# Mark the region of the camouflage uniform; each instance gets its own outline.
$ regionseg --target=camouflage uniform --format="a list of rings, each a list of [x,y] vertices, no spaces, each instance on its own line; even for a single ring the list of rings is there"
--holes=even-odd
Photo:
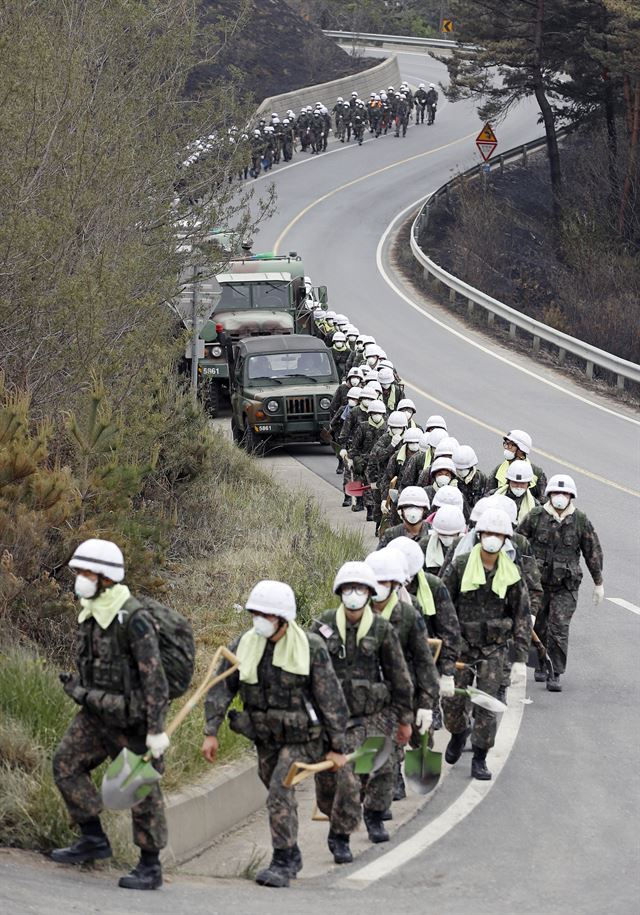
[[[483,473],[476,468],[471,479],[465,481],[458,478],[458,487],[467,503],[469,509],[473,509],[477,501],[486,494],[487,486],[487,479],[484,473]]]
[[[546,476],[542,468],[529,461],[533,470],[536,480],[534,484],[529,487],[532,493],[539,502],[543,499],[547,481]],[[491,473],[487,476],[486,489],[485,494],[488,494],[504,483],[498,479],[497,474],[501,467],[506,470],[510,462],[505,461],[495,467]]]
[[[351,408],[343,423],[338,439],[338,444],[341,449],[346,449],[349,453],[357,430],[360,425],[368,423],[368,412],[365,412],[359,404],[358,406]],[[348,465],[346,460],[344,464],[343,486],[355,479],[355,473]],[[350,452],[348,457],[352,458]]]
[[[354,474],[356,479],[367,483],[366,469],[371,452],[376,443],[384,433],[385,429],[384,421],[378,426],[373,425],[369,419],[357,426],[349,451],[349,455],[354,463]],[[370,488],[364,491],[364,505],[373,510],[374,504],[373,493]]]
[[[268,791],[267,804],[273,849],[291,849],[296,845],[298,832],[297,805],[294,788],[284,786],[283,781],[293,761],[319,762],[329,749],[342,753],[348,749],[345,734],[349,713],[344,696],[322,639],[307,632],[311,651],[310,674],[306,676],[289,673],[272,664],[275,643],[268,640],[258,668],[257,684],[241,682],[238,671],[209,689],[205,703],[206,735],[216,735],[233,698],[239,693],[244,705],[244,712],[231,711],[229,715],[230,728],[254,741],[258,757],[259,776]],[[236,639],[229,648],[235,652],[240,639]],[[229,666],[225,660],[220,670]]]
[[[433,597],[435,613],[431,614],[424,614],[429,637],[441,639],[442,645],[437,664],[438,669],[443,676],[454,674],[456,661],[459,657],[461,648],[460,626],[456,611],[448,591],[441,578],[425,572],[425,578]],[[417,596],[417,575],[407,587],[416,606],[419,607]],[[420,612],[424,612],[420,607]]]
[[[457,612],[461,633],[461,660],[468,665],[479,661],[476,667],[455,672],[456,687],[467,687],[475,680],[478,688],[496,697],[502,678],[505,647],[509,638],[513,638],[516,661],[524,662],[527,658],[531,632],[531,627],[526,587],[522,579],[509,587],[503,600],[490,589],[496,570],[486,571],[486,583],[475,590],[463,593],[460,589],[464,572],[470,553],[455,558],[447,569],[443,579]],[[475,706],[472,739],[473,746],[489,750],[494,744],[497,726],[495,714]],[[461,734],[468,726],[465,696],[456,696],[442,700],[445,724],[451,734]]]
[[[580,567],[580,555],[584,556],[588,568],[596,586],[602,583],[603,556],[598,536],[587,516],[578,510],[559,519],[547,511],[546,506],[536,506],[518,527],[518,532],[528,538],[539,565],[544,593],[536,617],[535,632],[546,647],[556,673],[563,674],[566,668],[570,622],[576,607],[579,587],[583,576]]]
[[[377,548],[378,550],[383,549],[398,537],[405,536],[417,542],[424,552],[426,548],[426,544],[430,531],[430,526],[426,520],[422,522],[421,532],[416,536],[409,534],[404,523],[388,528],[380,538]]]
[[[331,349],[340,380],[342,381],[346,374],[346,363],[350,353],[350,348],[345,344],[334,344]]]
[[[530,613],[536,614],[541,605],[543,593],[539,569],[529,541],[521,534],[513,533],[510,539],[516,551],[515,562],[520,570],[526,585]],[[505,689],[509,687],[512,664],[511,655],[512,640],[509,640],[505,654],[503,668],[503,674],[501,685]]]
[[[352,750],[370,736],[378,734],[393,736],[399,723],[413,723],[413,687],[399,640],[391,624],[376,614],[369,632],[357,644],[356,637],[358,624],[346,623],[346,644],[342,643],[336,624],[336,610],[329,610],[312,623],[312,629],[324,638],[336,672],[345,694],[350,714],[347,736],[348,749]],[[316,775],[316,797],[319,809],[331,818],[331,827],[334,832],[349,835],[359,822],[361,786],[364,788],[364,809],[380,814],[388,809],[392,801],[394,772],[393,754],[382,767],[370,777],[362,777],[362,784],[349,765],[336,772],[327,772]]]
[[[169,690],[161,659],[156,628],[151,614],[143,608],[121,623],[117,616],[105,631],[91,618],[79,625],[76,659],[80,685],[87,690],[82,709],[73,719],[54,754],[53,771],[55,782],[65,801],[72,820],[81,826],[99,815],[103,808],[102,799],[89,774],[108,758],[114,758],[124,746],[139,754],[147,752],[145,738],[147,733],[162,734],[169,701]],[[157,783],[145,800],[131,809],[134,843],[144,851],[160,851],[167,844],[167,830],[164,806],[160,789]],[[153,762],[154,767],[162,771],[162,759]]]
[[[399,481],[398,489],[400,493],[406,486],[417,486],[420,476],[424,470],[428,470],[432,462],[433,458],[432,449],[429,447],[426,452],[420,450],[411,456],[405,461]]]
[[[382,399],[389,413],[390,413],[397,409],[397,405],[404,396],[404,390],[402,385],[394,381],[386,391],[383,387]]]
[[[440,487],[437,487],[433,484],[427,485],[424,481],[424,475],[421,475],[419,485],[423,487],[428,496],[430,505],[432,505],[434,497]],[[462,509],[465,521],[469,521],[470,515],[470,508],[458,484],[458,481],[454,479],[451,484],[445,484],[458,488],[462,495]]]
[[[367,481],[370,484],[374,482],[377,484],[377,489],[373,491],[373,497],[374,507],[373,516],[375,521],[379,523],[382,517],[381,508],[382,499],[381,490],[381,484],[385,469],[390,457],[397,448],[391,444],[392,435],[386,430],[376,442],[370,454],[365,473]]]
[[[335,391],[329,408],[330,420],[332,424],[335,416],[341,414],[344,408],[347,404],[348,398],[347,396],[351,386],[346,382],[342,382]]]

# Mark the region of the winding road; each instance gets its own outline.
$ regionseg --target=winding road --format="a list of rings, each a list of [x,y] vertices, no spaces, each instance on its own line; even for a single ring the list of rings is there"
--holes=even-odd
[[[480,124],[471,103],[441,105],[434,128],[411,126],[406,139],[369,140],[360,148],[331,144],[329,152],[283,166],[253,184],[274,180],[278,194],[278,211],[255,238],[254,250],[299,251],[314,282],[328,285],[331,308],[347,313],[361,330],[373,334],[397,366],[422,418],[434,411],[446,415],[452,435],[476,448],[482,469],[490,470],[501,458],[503,433],[514,426],[528,430],[534,439],[534,459],[548,473],[567,471],[577,480],[580,506],[588,513],[601,537],[605,556],[605,602],[597,609],[591,603],[591,581],[586,574],[572,628],[571,652],[562,695],[548,693],[541,684],[527,683],[528,703],[510,753],[490,791],[469,792],[468,756],[464,756],[442,789],[389,846],[372,848],[363,859],[326,877],[299,881],[286,892],[263,890],[246,881],[183,882],[162,893],[128,896],[69,871],[36,870],[28,881],[21,869],[3,868],[3,888],[10,902],[7,912],[172,912],[280,915],[346,910],[356,915],[377,911],[478,915],[521,913],[633,915],[639,908],[639,668],[640,600],[638,552],[640,423],[637,414],[465,326],[443,308],[422,298],[394,271],[389,255],[394,229],[433,188],[476,161],[474,139]],[[541,134],[534,104],[522,104],[496,130],[502,150]],[[401,72],[413,84],[445,79],[445,67],[421,52],[399,53]],[[325,449],[308,447],[289,452],[335,487],[334,462]],[[437,818],[437,836],[428,830]]]

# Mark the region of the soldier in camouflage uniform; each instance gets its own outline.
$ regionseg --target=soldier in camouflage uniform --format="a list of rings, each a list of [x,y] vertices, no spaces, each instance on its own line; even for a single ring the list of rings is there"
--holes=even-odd
[[[359,405],[351,409],[344,422],[337,441],[340,447],[339,456],[344,461],[344,486],[354,479],[354,471],[353,460],[349,454],[359,425],[368,423],[368,408],[370,403],[378,398],[378,391],[373,387],[366,385],[361,392]],[[358,497],[352,507],[353,511],[364,511],[364,497]]]
[[[348,392],[354,387],[362,387],[363,375],[361,368],[353,368],[345,374],[345,379],[338,387],[335,392],[329,409],[330,419],[330,424],[333,424],[335,417],[341,413],[347,404]]]
[[[217,734],[233,698],[239,693],[245,710],[229,712],[230,728],[254,741],[257,750],[259,775],[268,792],[267,802],[273,849],[271,864],[256,875],[256,882],[264,886],[286,887],[302,868],[302,856],[297,844],[298,822],[294,788],[284,786],[283,782],[293,761],[316,762],[328,757],[338,767],[344,766],[345,732],[350,712],[322,638],[301,629],[295,621],[296,609],[295,597],[290,587],[282,582],[262,581],[253,588],[245,606],[254,618],[254,628],[232,643],[230,649],[240,660],[240,670],[212,687],[206,696],[204,757],[214,763],[218,748]],[[342,830],[342,823],[336,810],[337,827]]]
[[[518,527],[518,532],[528,538],[539,565],[544,595],[536,616],[535,632],[546,647],[554,668],[554,676],[546,677],[542,669],[536,670],[536,680],[546,680],[547,690],[554,692],[561,691],[560,676],[566,669],[570,623],[577,604],[578,591],[581,581],[580,556],[583,556],[594,582],[593,603],[598,606],[605,597],[602,574],[603,556],[598,536],[586,514],[576,509],[574,503],[577,493],[575,483],[569,475],[557,474],[550,479],[544,491],[549,500],[543,505],[533,508]]]
[[[423,432],[419,441],[419,449],[406,460],[402,468],[397,487],[400,494],[406,486],[415,486],[419,485],[419,480],[423,472],[427,471],[433,459],[433,450],[430,444],[430,432]]]
[[[459,445],[454,450],[452,456],[455,465],[458,488],[461,492],[470,510],[471,510],[479,499],[483,497],[487,489],[487,478],[477,467],[478,460],[474,449],[467,445]]]
[[[402,441],[402,434],[406,428],[407,422],[406,416],[398,411],[394,411],[389,415],[386,430],[378,439],[369,456],[365,472],[367,481],[372,489],[374,506],[373,511],[373,519],[376,523],[376,536],[382,519],[381,502],[381,483],[383,475],[390,457]]]
[[[338,373],[340,381],[346,376],[346,363],[350,354],[350,350],[346,341],[346,336],[343,332],[338,330],[333,335],[332,344],[331,349]]]
[[[366,483],[366,468],[372,449],[384,431],[386,409],[382,401],[374,400],[369,403],[368,410],[368,419],[366,423],[361,423],[356,429],[349,451],[349,456],[353,462],[353,469],[356,480]],[[374,498],[371,488],[364,490],[364,502],[367,512],[366,521],[373,521]]]
[[[444,756],[451,765],[459,759],[470,731],[467,716],[465,696],[453,695],[454,686],[463,687],[471,685],[475,679],[478,688],[496,697],[502,679],[504,653],[509,637],[513,639],[517,668],[514,672],[520,677],[526,676],[524,663],[527,658],[531,632],[528,598],[525,584],[517,567],[502,550],[506,537],[512,534],[512,525],[507,514],[499,509],[489,509],[482,514],[475,527],[480,540],[469,553],[455,558],[444,573],[443,581],[455,606],[460,624],[462,644],[461,659],[468,666],[456,673],[454,678],[441,678],[441,693],[446,726],[452,735]],[[497,725],[495,713],[475,706],[473,727],[471,731],[473,754],[471,772],[474,779],[490,780],[491,774],[486,765],[487,752],[494,744]]]
[[[79,675],[60,674],[65,691],[80,707],[53,756],[54,780],[64,799],[73,822],[79,825],[83,836],[69,847],[54,850],[50,857],[58,863],[77,864],[111,857],[112,851],[101,824],[102,799],[89,774],[109,757],[113,758],[126,746],[139,755],[151,751],[156,769],[163,771],[162,755],[169,745],[169,739],[164,732],[164,722],[169,702],[169,688],[163,667],[153,616],[143,608],[132,611],[128,622],[129,606],[135,603],[123,582],[125,571],[122,553],[115,543],[92,538],[79,546],[68,565],[76,572],[75,594],[83,601],[79,620],[77,663]],[[134,843],[140,848],[140,862],[130,874],[120,879],[119,887],[149,890],[162,886],[162,872],[158,854],[167,842],[167,827],[161,791],[157,783],[144,800],[131,809]]]
[[[429,501],[424,490],[420,487],[407,487],[400,495],[398,501],[398,510],[402,519],[401,524],[388,528],[380,538],[377,550],[383,549],[398,537],[407,537],[419,543],[424,552],[430,527],[426,519],[429,507]]]
[[[422,432],[418,427],[410,426],[403,434],[403,443],[397,450],[393,452],[387,463],[380,486],[382,503],[385,503],[390,494],[392,506],[388,513],[391,524],[398,524],[401,520],[396,507],[398,492],[398,482],[406,461],[419,450],[419,443]],[[395,479],[395,483],[392,487],[391,484]]]
[[[349,706],[350,716],[347,738],[349,751],[355,748],[369,736],[383,734],[394,738],[399,745],[405,745],[410,738],[413,719],[413,688],[398,636],[390,623],[372,611],[369,601],[377,590],[377,582],[370,567],[366,563],[348,562],[339,570],[334,583],[334,592],[340,595],[342,603],[337,610],[328,610],[312,624],[312,629],[324,639]],[[359,820],[361,786],[349,766],[334,773],[316,775],[316,796],[319,809],[332,819],[334,857],[340,863],[351,860],[348,838]],[[383,823],[383,816],[390,806],[393,792],[393,756],[378,771],[363,780],[364,819],[370,840],[375,843],[388,841],[389,837]],[[340,811],[342,822],[339,833],[335,809]]]
[[[513,460],[529,461],[533,470],[533,476],[529,486],[533,495],[539,502],[543,499],[546,483],[546,476],[542,468],[532,463],[529,458],[532,446],[531,436],[523,430],[512,430],[503,438],[504,460],[487,476],[487,492],[493,492],[496,488],[506,485],[506,472],[509,465]]]

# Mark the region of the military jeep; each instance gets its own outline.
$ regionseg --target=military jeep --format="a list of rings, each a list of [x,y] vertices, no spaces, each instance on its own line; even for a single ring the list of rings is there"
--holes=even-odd
[[[242,338],[233,348],[230,381],[233,439],[249,452],[264,451],[265,447],[300,442],[321,443],[321,431],[329,422],[329,407],[339,379],[331,351],[316,337],[294,334]]]

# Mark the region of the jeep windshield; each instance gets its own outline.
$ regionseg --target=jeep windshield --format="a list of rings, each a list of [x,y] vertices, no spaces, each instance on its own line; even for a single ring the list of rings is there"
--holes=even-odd
[[[215,308],[215,312],[251,309],[270,309],[281,310],[290,308],[289,291],[290,282],[225,283],[221,284],[221,296]]]
[[[266,387],[284,384],[296,384],[331,383],[336,381],[336,374],[329,355],[325,352],[306,351],[256,355],[248,357],[245,373],[245,383],[247,387]]]

